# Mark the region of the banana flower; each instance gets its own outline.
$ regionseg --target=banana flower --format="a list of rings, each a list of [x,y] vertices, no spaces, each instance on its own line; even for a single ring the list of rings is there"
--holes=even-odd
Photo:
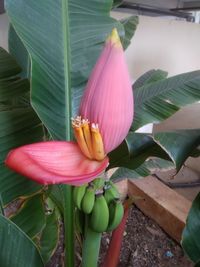
[[[132,89],[121,43],[116,29],[113,29],[112,33],[107,39],[103,50],[92,72],[82,98],[79,111],[79,116],[72,119],[72,125],[76,142],[56,141],[41,142],[23,146],[12,150],[7,157],[5,163],[8,167],[26,177],[42,184],[56,184],[63,183],[73,185],[81,185],[94,179],[104,171],[109,164],[108,153],[116,148],[124,139],[127,135],[133,119],[133,98]]]

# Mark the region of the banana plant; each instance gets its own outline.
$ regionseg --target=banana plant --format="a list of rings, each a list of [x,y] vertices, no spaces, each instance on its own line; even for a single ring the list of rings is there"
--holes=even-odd
[[[96,60],[107,35],[113,27],[117,26],[119,31],[123,36],[123,26],[118,22],[109,16],[109,12],[112,6],[112,1],[88,1],[88,5],[79,1],[76,3],[68,1],[64,1],[57,3],[44,3],[37,5],[33,1],[28,4],[24,1],[22,4],[7,1],[6,6],[7,12],[16,31],[23,42],[30,55],[32,67],[31,79],[32,83],[31,94],[31,104],[35,109],[51,136],[60,140],[72,139],[69,125],[71,114],[76,112],[82,93],[84,87],[92,67]],[[62,193],[64,206],[68,213],[65,212],[66,230],[68,233],[66,241],[68,248],[68,266],[73,265],[73,258],[69,258],[73,250],[73,210],[71,200],[71,188],[66,186],[58,187]],[[28,8],[30,12],[37,12],[38,18],[33,18],[30,22],[28,13],[23,12],[24,8]],[[46,42],[41,37],[42,34],[49,38],[49,45],[44,49]],[[45,111],[45,106],[48,106],[51,102],[51,110]],[[54,49],[57,44],[60,47],[59,52]],[[26,55],[23,59],[19,60],[20,63],[27,59]],[[45,21],[52,22],[52,27],[47,23]],[[25,42],[24,38],[24,33],[28,38]],[[22,76],[27,76],[27,69]],[[56,52],[51,55],[50,50]],[[53,30],[48,32],[49,27]],[[42,95],[38,96],[39,90]],[[23,13],[23,17],[18,14]],[[29,64],[25,64],[25,69],[28,65]],[[78,10],[79,16],[76,15]],[[22,57],[21,53],[17,54]],[[47,18],[45,14],[49,14]],[[127,28],[127,20],[125,25]],[[95,20],[95,25],[92,24]],[[98,26],[98,31],[95,30]],[[77,65],[77,58],[79,62]]]
[[[200,193],[198,193],[192,204],[192,206],[190,210],[182,236],[182,242],[181,240],[182,246],[183,248],[190,258],[195,264],[195,267],[198,267],[200,263],[200,247],[199,243],[200,225],[199,221],[200,211]]]
[[[77,115],[78,109],[89,74],[101,51],[102,45],[112,28],[116,27],[121,35],[124,48],[128,45],[131,36],[126,28],[137,24],[137,20],[126,20],[120,23],[110,17],[109,12],[112,6],[112,1],[67,1],[51,2],[20,1],[6,0],[6,8],[18,40],[23,43],[28,52],[23,59],[20,52],[12,46],[12,51],[23,65],[24,72],[23,77],[31,77],[31,104],[50,135],[52,139],[67,141],[73,139],[73,132],[71,126],[71,116]],[[165,160],[172,161],[179,169],[184,161],[194,150],[199,141],[199,130],[188,132],[163,133],[159,135],[137,135],[135,130],[149,122],[161,121],[172,115],[181,107],[187,104],[199,101],[199,72],[188,73],[166,79],[166,72],[153,70],[144,75],[134,84],[135,98],[135,119],[128,137],[119,147],[108,155],[110,163],[109,167],[121,167],[118,171],[130,171],[148,173],[150,166],[146,160],[151,156],[161,157],[160,165],[167,164]],[[64,185],[52,186],[50,196],[64,215],[66,235],[65,243],[67,248],[66,266],[74,266],[73,253],[73,215],[72,188]],[[40,248],[40,252],[33,255],[41,261],[40,254],[44,256],[45,250],[41,244],[47,244],[48,231],[51,227],[51,218],[46,220],[46,228],[43,224],[42,233],[43,241],[39,243],[35,242],[34,248]],[[88,100],[90,94],[86,92],[81,110],[86,115],[93,114],[86,109],[93,103]],[[27,159],[28,151],[25,146],[23,150],[15,150],[21,158]],[[108,158],[106,157],[101,164],[96,165],[98,171],[105,169]],[[43,263],[47,262],[55,247],[42,258]],[[34,176],[35,180],[43,182],[48,169],[42,178]],[[43,146],[41,152],[49,154],[49,148]],[[26,213],[27,203],[21,211],[21,215]],[[27,143],[13,144],[10,149]],[[85,156],[80,155],[79,160],[86,162]],[[123,39],[123,24],[127,35]],[[14,217],[12,221],[16,223],[22,221]],[[112,149],[116,146],[117,137],[112,139],[115,144]],[[37,150],[37,146],[31,145],[31,149]],[[94,232],[90,232],[86,244]],[[73,126],[81,122],[76,119]],[[98,173],[95,169],[91,178]],[[20,101],[27,102],[27,96]],[[174,150],[169,142],[174,142]],[[22,224],[18,226],[27,231]],[[31,63],[31,73],[29,66],[29,58]],[[180,138],[179,144],[174,141]],[[44,189],[39,186],[38,192]],[[12,201],[11,196],[6,202]],[[23,172],[24,176],[31,175]],[[56,141],[60,144],[66,142]],[[188,141],[188,136],[193,137]],[[82,151],[87,154],[82,146]],[[102,137],[98,135],[98,141]],[[64,148],[63,154],[67,153]],[[138,159],[134,160],[136,154]],[[63,174],[59,173],[61,179]],[[75,183],[79,183],[78,178]],[[99,235],[95,238],[99,240]],[[13,261],[10,265],[14,266]],[[110,151],[109,147],[106,152]]]
[[[13,170],[37,182],[45,185],[54,184],[59,184],[80,185],[91,182],[105,170],[109,162],[109,158],[106,155],[113,150],[123,141],[127,134],[131,125],[133,118],[133,94],[127,68],[124,57],[123,49],[116,29],[113,29],[111,35],[107,38],[105,46],[92,72],[87,84],[80,106],[79,115],[72,120],[72,125],[77,143],[69,141],[56,141],[42,142],[24,146],[15,149],[11,151],[6,159],[5,164]],[[103,232],[108,228],[108,207],[103,195],[96,198],[91,218],[93,224],[93,228],[97,229],[93,222],[102,224],[98,232]],[[83,253],[83,266],[96,266],[97,258],[87,257],[91,252],[92,245],[88,245],[88,240],[94,239],[94,234],[90,238],[91,230],[86,229],[86,242],[87,246],[84,246]],[[100,207],[104,207],[101,213],[105,212],[107,206],[107,214],[100,219],[97,215]],[[104,227],[103,218],[107,218]],[[110,102],[110,98],[115,100]],[[99,236],[95,237],[100,240]]]

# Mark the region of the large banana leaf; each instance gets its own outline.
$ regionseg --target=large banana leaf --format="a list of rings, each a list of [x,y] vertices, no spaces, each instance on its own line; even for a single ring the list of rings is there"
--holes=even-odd
[[[59,240],[59,232],[60,234],[59,228],[59,224],[58,217],[56,214],[55,209],[52,213],[46,216],[46,225],[41,235],[38,246],[43,259],[44,263],[47,263],[50,259],[51,257],[54,253],[57,247]]]
[[[182,106],[196,102],[200,101],[200,71],[196,71],[182,74],[172,77],[165,79],[167,73],[160,71],[151,71],[142,76],[133,86],[134,90],[135,102],[135,115],[132,127],[132,130],[136,130],[146,124],[154,122],[159,122],[169,117],[179,110]]]
[[[43,139],[43,129],[40,121],[37,116],[28,103],[20,101],[23,94],[29,91],[29,84],[28,80],[19,78],[20,71],[21,69],[14,59],[4,50],[0,48],[0,126],[0,185],[0,194],[1,204],[5,205],[14,199],[21,196],[31,195],[41,189],[41,186],[24,178],[17,174],[7,169],[4,165],[4,161],[6,156],[11,149],[25,144],[39,141]]]
[[[174,169],[174,164],[170,161],[162,159],[156,158],[152,159],[149,159],[142,164],[137,168],[133,170],[131,169],[121,167],[116,170],[112,175],[111,178],[113,180],[115,179],[120,180],[125,178],[132,179],[137,179],[143,177],[145,177],[154,173],[156,172],[154,171],[165,170],[163,171]]]
[[[9,45],[9,51],[11,55],[13,55],[22,69],[22,71],[20,75],[22,77],[29,77],[30,75],[30,69],[31,67],[30,58],[27,51],[19,37],[13,27],[10,24],[9,33],[9,39],[8,37]],[[136,16],[131,16],[127,18],[120,21],[122,24],[124,28],[125,34],[121,36],[121,41],[123,45],[124,49],[126,49],[130,43],[131,40],[136,30],[137,26],[139,22],[139,18]]]
[[[89,74],[102,48],[102,44],[113,27],[118,27],[123,32],[122,25],[110,17],[109,13],[112,6],[112,0],[89,0],[85,1],[79,0],[62,0],[55,1],[51,0],[39,1],[31,0],[27,1],[23,0],[6,0],[6,9],[10,18],[14,28],[30,54],[32,66],[31,70],[32,84],[32,104],[40,117],[54,138],[59,139],[70,139],[70,117],[78,112],[77,111],[81,95]]]
[[[20,73],[21,69],[20,67],[14,59],[7,54],[5,50],[1,47],[0,48],[0,79],[5,79],[10,77],[15,76],[19,73]]]
[[[171,160],[168,154],[154,141],[152,136],[150,135],[142,134],[138,133],[130,132],[124,142],[116,149],[109,154],[109,164],[108,169],[119,167],[127,168],[132,170],[136,170],[141,165],[150,157],[159,157],[167,160]]]
[[[0,214],[0,252],[1,250],[0,257],[0,266],[5,267],[42,267],[44,266],[42,259],[38,250],[34,244],[24,232],[19,228],[11,221]]]
[[[20,74],[21,77],[30,77],[31,66],[30,59],[30,58],[26,49],[21,40],[15,31],[11,24],[10,23],[9,32],[8,40],[9,48],[9,53],[15,58],[22,69],[22,71]]]
[[[187,158],[192,154],[196,147],[200,145],[200,129],[192,129],[190,130],[179,130],[172,132],[162,132],[154,134],[153,137],[154,141],[160,146],[164,149],[174,163],[176,167],[177,171],[180,170],[181,167]]]
[[[188,255],[192,261],[196,263],[195,267],[199,266],[200,262],[200,193],[199,193],[193,202],[189,213],[187,218],[186,225],[183,232],[182,237],[182,246],[185,251]]]
[[[43,228],[45,227],[46,221],[45,211],[43,198],[41,194],[37,194],[37,195],[25,201],[22,206],[15,215],[13,215],[10,219],[22,230],[32,239],[39,233],[42,232]]]
[[[124,26],[125,34],[123,38],[122,39],[122,44],[124,49],[126,49],[130,44],[132,38],[137,28],[137,26],[139,22],[139,18],[136,16],[133,16],[129,17],[120,21],[123,25]]]
[[[172,161],[177,170],[178,171],[187,158],[192,154],[195,149],[200,143],[200,129],[196,129],[192,130],[180,130],[172,132],[168,132],[158,133],[150,135],[138,133],[130,132],[125,140],[115,151],[111,152],[109,156],[110,162],[108,169],[116,167],[121,167],[130,169],[135,171],[141,165],[148,159],[151,157],[156,157]]]
[[[162,70],[158,69],[157,70],[153,69],[154,70],[151,70],[147,72],[138,78],[135,82],[133,86],[133,89],[136,90],[141,87],[145,85],[147,85],[164,79],[167,78],[168,74],[168,73]]]

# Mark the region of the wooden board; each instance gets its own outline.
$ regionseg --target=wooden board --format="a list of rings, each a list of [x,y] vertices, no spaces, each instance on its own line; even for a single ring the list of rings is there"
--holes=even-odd
[[[142,198],[135,201],[136,206],[145,214],[151,218],[155,221],[174,239],[179,242],[180,242],[183,229],[184,228],[188,212],[191,206],[191,202],[185,198],[156,179],[155,177],[150,176],[145,178],[136,180],[129,180],[128,185],[128,194],[131,196],[138,196]]]
[[[116,185],[120,194],[120,198],[123,200],[127,197],[128,193],[128,180],[126,179],[123,180],[118,182],[117,181]]]

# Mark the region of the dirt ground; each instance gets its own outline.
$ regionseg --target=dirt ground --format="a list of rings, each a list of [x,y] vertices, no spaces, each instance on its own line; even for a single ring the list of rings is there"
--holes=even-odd
[[[174,241],[153,221],[147,217],[139,210],[134,206],[130,211],[125,233],[124,234],[124,239],[122,247],[120,261],[117,267],[192,267],[193,265],[184,255],[182,248]],[[109,241],[108,237],[105,236],[102,242],[102,254],[104,254],[107,249]]]
[[[174,241],[153,221],[147,217],[139,210],[133,206],[130,211],[124,236],[120,260],[118,267],[193,267],[193,265],[184,255],[182,248]],[[60,267],[63,265],[60,264],[63,250],[62,245],[60,245],[57,251],[52,260],[46,267]],[[107,234],[103,235],[99,265],[100,267],[102,262],[109,244],[109,235]],[[77,250],[77,256],[76,267],[80,267],[80,255]]]

